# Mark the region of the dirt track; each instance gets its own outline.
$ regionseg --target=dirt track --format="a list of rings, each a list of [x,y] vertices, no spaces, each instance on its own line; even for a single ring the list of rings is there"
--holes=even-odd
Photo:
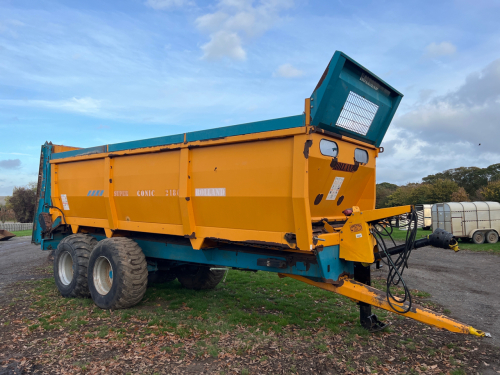
[[[0,241],[0,297],[6,285],[18,280],[31,280],[40,277],[32,272],[33,268],[42,266],[46,264],[47,258],[50,252],[46,251],[41,251],[39,246],[31,244],[31,237],[15,237],[6,241]]]
[[[410,288],[425,291],[432,295],[431,300],[452,311],[448,315],[464,323],[470,324],[475,328],[491,333],[492,337],[489,341],[500,346],[500,256],[492,254],[466,251],[455,252],[448,250],[426,247],[412,252],[409,262],[409,268],[405,270],[403,276]],[[386,267],[374,273],[385,272]]]

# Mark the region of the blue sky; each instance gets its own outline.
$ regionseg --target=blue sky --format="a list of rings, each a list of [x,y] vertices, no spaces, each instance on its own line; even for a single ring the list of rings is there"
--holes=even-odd
[[[419,180],[428,174],[460,166],[486,166],[500,161],[500,151],[497,145],[500,134],[500,1],[375,1],[221,0],[21,1],[0,1],[0,187],[0,195],[10,195],[13,188],[36,180],[40,147],[45,142],[83,147],[165,135],[299,114],[303,111],[303,102],[311,93],[335,50],[341,50],[374,72],[405,95],[383,145],[386,151],[378,160],[378,182],[386,181],[400,184]]]

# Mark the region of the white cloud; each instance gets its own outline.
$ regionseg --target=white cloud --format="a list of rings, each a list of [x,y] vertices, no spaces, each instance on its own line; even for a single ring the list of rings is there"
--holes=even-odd
[[[218,59],[224,57],[228,57],[237,60],[243,60],[247,57],[242,45],[246,40],[260,36],[277,23],[280,19],[279,14],[280,12],[293,6],[293,0],[261,0],[257,5],[253,5],[253,0],[219,0],[218,5],[219,10],[213,13],[209,13],[199,17],[196,20],[196,24],[200,31],[204,32],[210,35],[211,41],[201,47],[204,53],[203,58],[208,59]]]
[[[289,78],[293,78],[298,77],[303,75],[302,71],[292,66],[292,65],[288,63],[280,66],[279,66],[277,70],[273,75],[274,76]]]
[[[462,166],[485,166],[496,163],[500,160],[500,151],[497,144],[500,126],[500,59],[497,59],[478,72],[474,72],[467,77],[464,84],[445,95],[437,96],[426,102],[417,105],[411,110],[395,119],[383,144],[386,152],[381,155],[378,174],[378,182],[387,181],[402,183],[419,180],[429,174]]]
[[[175,7],[179,7],[184,5],[188,3],[186,0],[147,0],[145,4],[150,7],[156,10],[162,10],[171,8]]]
[[[211,40],[206,44],[201,47],[204,53],[203,58],[208,59],[218,59],[226,56],[235,60],[246,60],[246,53],[241,45],[241,38],[235,33],[222,30],[211,35]]]
[[[435,58],[444,56],[448,56],[452,55],[456,53],[456,48],[453,44],[449,42],[444,41],[438,44],[434,42],[430,44],[426,47],[426,51],[425,56],[431,58]]]

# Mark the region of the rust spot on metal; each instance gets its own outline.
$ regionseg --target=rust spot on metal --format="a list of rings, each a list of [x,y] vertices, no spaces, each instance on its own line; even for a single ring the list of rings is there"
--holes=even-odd
[[[172,147],[163,147],[159,149],[158,152],[164,151],[168,151],[172,149]],[[157,146],[153,146],[151,147],[155,147]]]
[[[42,229],[42,232],[46,232],[51,230],[52,228],[52,218],[50,214],[45,212],[43,212],[39,214],[38,220]]]
[[[191,235],[186,235],[183,237],[190,239],[196,239],[195,231],[194,233],[193,231]]]
[[[340,274],[337,281],[333,281],[332,284],[337,287],[339,287],[343,285],[345,280],[348,279],[353,279],[354,275],[347,272],[344,272]],[[363,285],[365,284],[361,284],[359,285]]]
[[[337,201],[337,206],[338,206],[343,202],[344,198],[343,194]]]
[[[214,171],[217,171],[217,167],[215,167]]]
[[[334,158],[333,158],[331,163],[330,166],[332,170],[336,170],[346,172],[355,172],[357,171],[359,167],[359,163],[355,161],[355,164],[351,164],[340,162],[339,162],[337,157],[336,157]]]
[[[190,201],[190,197],[185,197],[186,201]]]
[[[314,204],[314,205],[318,205],[321,201],[323,197],[323,194],[318,194],[315,199]]]
[[[316,126],[313,126],[310,131],[310,133],[320,133],[334,138],[341,139],[343,138],[342,135],[325,130],[320,128]]]
[[[225,136],[223,137],[219,137],[207,139],[197,140],[199,141],[192,141],[195,142],[206,142],[220,140],[227,138]]]
[[[112,179],[109,179],[109,183],[112,183]]]
[[[362,225],[360,224],[354,224],[350,226],[351,233],[352,232],[358,232],[362,230]]]
[[[328,65],[325,70],[318,83],[315,89],[313,90],[315,91],[321,86],[327,75],[329,70],[329,65]]]
[[[311,140],[306,140],[304,147],[304,149],[303,153],[306,159],[308,159],[309,154],[309,150],[312,145],[313,141]]]

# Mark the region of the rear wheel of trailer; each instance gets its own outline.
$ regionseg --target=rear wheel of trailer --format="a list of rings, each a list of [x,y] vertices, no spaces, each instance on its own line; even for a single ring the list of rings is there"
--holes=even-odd
[[[135,305],[141,301],[146,291],[148,278],[147,261],[141,249],[137,243],[131,239],[123,237],[117,237],[115,238],[108,238],[100,241],[91,254],[88,266],[88,282],[91,296],[95,304],[102,309],[121,309],[131,307]]]
[[[498,242],[499,237],[497,232],[493,230],[490,230],[486,235],[486,241],[489,243],[493,244]]]

